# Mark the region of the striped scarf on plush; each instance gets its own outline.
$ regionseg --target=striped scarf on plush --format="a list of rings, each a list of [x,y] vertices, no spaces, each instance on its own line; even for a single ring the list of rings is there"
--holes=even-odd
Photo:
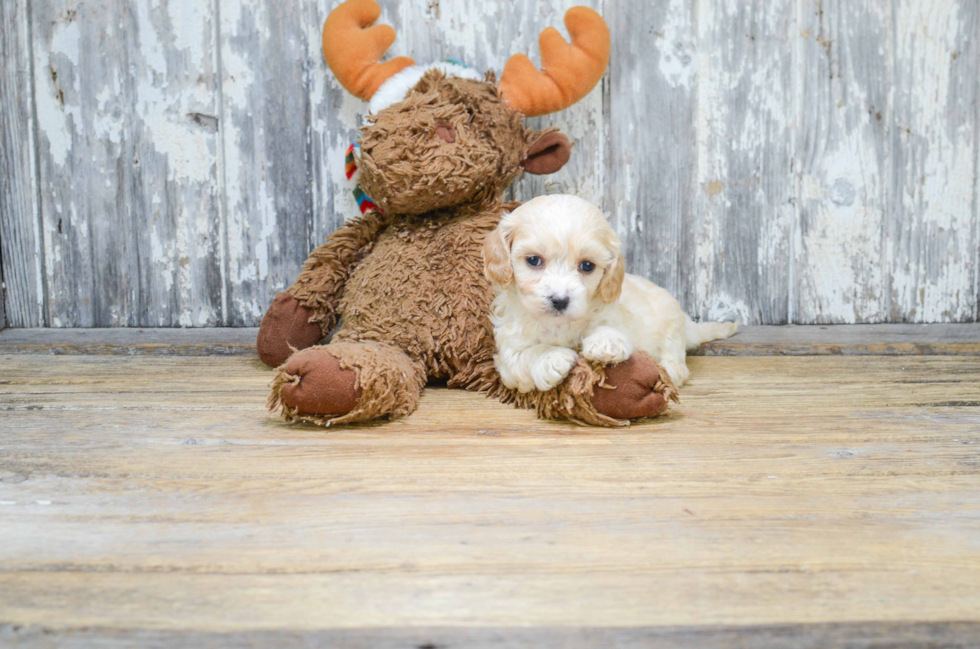
[[[366,194],[362,189],[359,183],[354,185],[353,194],[356,200],[362,215],[366,214],[369,210],[375,210],[382,214],[383,212]],[[359,151],[360,147],[358,143],[354,143],[348,148],[345,159],[345,171],[347,180],[351,181],[357,173],[357,165],[355,159],[355,151]]]

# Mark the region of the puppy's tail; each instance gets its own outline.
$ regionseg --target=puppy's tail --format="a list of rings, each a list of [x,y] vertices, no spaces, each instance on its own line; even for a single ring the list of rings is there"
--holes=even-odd
[[[688,350],[693,349],[705,342],[716,340],[725,339],[731,336],[736,332],[740,322],[712,322],[696,323],[688,316],[686,316],[686,346]]]

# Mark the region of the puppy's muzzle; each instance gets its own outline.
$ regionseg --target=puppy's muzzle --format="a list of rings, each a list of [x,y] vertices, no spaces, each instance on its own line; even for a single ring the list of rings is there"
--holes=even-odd
[[[563,313],[568,306],[570,301],[569,296],[556,296],[552,295],[549,299],[553,309],[558,313]]]

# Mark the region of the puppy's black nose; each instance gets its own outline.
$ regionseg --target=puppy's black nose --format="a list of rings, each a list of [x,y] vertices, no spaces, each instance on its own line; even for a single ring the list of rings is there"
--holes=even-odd
[[[567,307],[569,303],[569,296],[563,296],[559,297],[557,296],[551,296],[549,299],[555,311],[559,312],[563,312]]]

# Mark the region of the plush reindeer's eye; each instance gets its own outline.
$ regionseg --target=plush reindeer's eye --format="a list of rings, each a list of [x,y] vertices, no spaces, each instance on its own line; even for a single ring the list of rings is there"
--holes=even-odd
[[[579,270],[586,274],[591,273],[595,268],[595,264],[590,261],[582,261],[579,265]]]
[[[543,267],[544,261],[541,257],[532,255],[526,257],[526,263],[531,267],[536,268]]]

